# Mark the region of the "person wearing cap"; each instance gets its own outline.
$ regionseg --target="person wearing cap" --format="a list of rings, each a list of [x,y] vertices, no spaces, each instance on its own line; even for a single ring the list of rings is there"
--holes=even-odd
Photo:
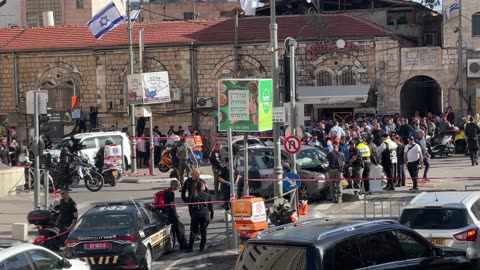
[[[407,164],[407,168],[408,170],[413,183],[413,187],[409,190],[418,190],[418,186],[417,182],[418,176],[418,165],[423,162],[423,158],[421,149],[419,145],[415,143],[413,135],[408,138],[408,143],[409,144],[405,145],[404,152],[404,160]]]
[[[380,158],[380,162],[387,177],[387,184],[384,190],[395,190],[394,184],[396,179],[396,169],[395,171],[397,160],[397,144],[391,140],[389,134],[383,134],[382,136],[383,140],[382,144],[377,148],[377,153]]]

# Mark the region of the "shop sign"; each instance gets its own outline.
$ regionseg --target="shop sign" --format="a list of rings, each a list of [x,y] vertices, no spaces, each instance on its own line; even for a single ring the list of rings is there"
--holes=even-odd
[[[311,45],[305,49],[306,54],[307,54],[310,59],[311,60],[315,60],[317,55],[331,52],[336,51],[342,51],[347,54],[355,52],[359,53],[360,49],[358,45],[353,42],[349,41],[345,43],[344,42],[342,47],[338,47],[334,41],[330,40],[322,40]]]
[[[218,126],[220,131],[226,131],[230,127],[235,131],[250,131],[254,132],[271,130],[272,126],[273,108],[272,103],[273,99],[272,86],[272,79],[224,79],[218,81]]]

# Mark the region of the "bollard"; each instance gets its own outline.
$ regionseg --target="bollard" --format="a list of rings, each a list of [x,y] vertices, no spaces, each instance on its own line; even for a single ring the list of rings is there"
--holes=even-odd
[[[229,245],[233,244],[231,242],[230,236],[229,229],[228,211],[226,211],[224,212],[225,216],[225,220],[224,218],[226,225],[226,234]],[[231,248],[231,247],[232,246],[228,247]]]
[[[13,223],[12,226],[12,231],[11,235],[13,240],[27,241],[28,231],[27,227],[27,223]]]

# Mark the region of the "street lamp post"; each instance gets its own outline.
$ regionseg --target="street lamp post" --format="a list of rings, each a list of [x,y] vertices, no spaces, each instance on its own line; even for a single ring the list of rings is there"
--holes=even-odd
[[[278,55],[277,32],[278,26],[276,22],[276,6],[275,0],[270,0],[270,15],[271,19],[270,26],[271,57],[272,61],[271,71],[272,73],[273,95],[273,107],[280,107],[280,94],[278,82],[279,70]],[[278,197],[282,196],[282,188],[283,190],[282,179],[283,171],[281,163],[280,124],[275,122],[273,124],[274,148],[274,171],[273,169],[274,178],[278,180],[274,184],[274,196]]]

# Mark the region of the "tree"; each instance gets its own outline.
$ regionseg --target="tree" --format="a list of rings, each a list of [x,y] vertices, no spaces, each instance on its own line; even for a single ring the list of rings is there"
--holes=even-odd
[[[441,0],[422,0],[421,3],[426,6],[430,8],[430,9],[434,9],[436,6],[440,6],[441,4]]]

